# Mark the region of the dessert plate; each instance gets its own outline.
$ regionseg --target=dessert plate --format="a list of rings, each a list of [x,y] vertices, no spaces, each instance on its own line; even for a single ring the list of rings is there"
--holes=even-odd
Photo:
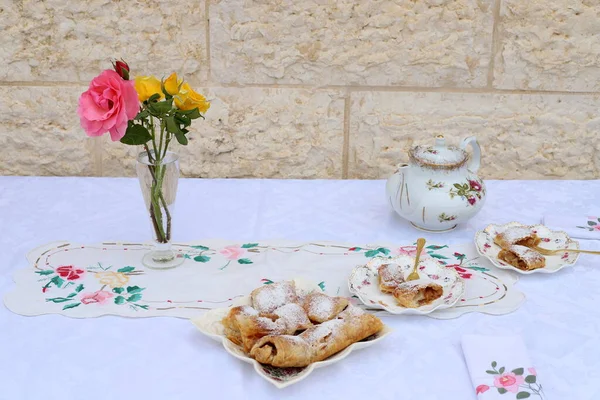
[[[419,264],[418,272],[420,276],[440,285],[443,289],[443,295],[430,304],[417,308],[406,308],[399,305],[393,295],[381,292],[379,286],[378,267],[384,264],[394,263],[400,265],[406,277],[410,274],[414,265],[414,258],[409,256],[399,256],[394,258],[385,258],[381,257],[375,258],[365,265],[359,266],[354,269],[349,277],[348,284],[350,292],[358,297],[368,308],[383,309],[392,314],[411,314],[424,315],[439,309],[450,308],[459,301],[465,290],[465,284],[455,269],[445,267],[433,258],[422,259]]]
[[[352,344],[343,350],[325,360],[313,363],[305,367],[289,367],[283,368],[261,364],[246,354],[242,348],[227,339],[224,333],[224,328],[221,321],[228,313],[231,307],[243,305],[251,305],[250,294],[240,298],[230,307],[210,310],[200,317],[190,320],[201,333],[221,343],[227,352],[239,359],[253,365],[255,371],[263,378],[278,388],[283,388],[299,382],[312,373],[314,369],[324,367],[340,361],[345,358],[353,351],[374,345],[392,331],[386,326],[379,332],[361,341]],[[294,281],[298,295],[304,295],[321,289],[318,285],[296,277]]]
[[[498,254],[501,248],[493,242],[496,235],[503,232],[509,227],[524,226],[532,229],[542,240],[539,247],[551,250],[564,248],[571,249],[579,249],[579,243],[571,239],[564,231],[553,231],[543,225],[526,225],[516,222],[511,222],[507,224],[501,225],[490,224],[482,231],[478,231],[475,236],[475,243],[478,253],[490,260],[493,265],[501,269],[511,270],[521,274],[548,273],[553,273],[558,271],[565,267],[574,265],[579,256],[579,253],[565,252],[564,253],[550,256],[544,256],[546,260],[546,267],[528,271],[523,271],[499,259]]]

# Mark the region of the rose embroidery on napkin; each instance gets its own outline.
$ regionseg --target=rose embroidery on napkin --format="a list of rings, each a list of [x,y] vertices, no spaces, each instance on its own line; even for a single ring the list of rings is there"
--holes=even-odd
[[[491,362],[491,369],[485,371],[488,374],[494,376],[493,381],[493,385],[500,394],[515,394],[517,399],[524,399],[529,398],[533,395],[543,399],[543,395],[542,386],[537,383],[537,374],[535,368],[527,368],[528,374],[524,376],[525,370],[523,367],[516,368],[511,371],[506,371],[506,368],[503,366],[497,369],[497,361]],[[482,384],[476,387],[476,394],[478,395],[486,392],[491,388],[488,385]]]
[[[584,229],[590,231],[600,231],[600,218],[593,216],[588,216],[587,226],[576,226],[577,228]]]

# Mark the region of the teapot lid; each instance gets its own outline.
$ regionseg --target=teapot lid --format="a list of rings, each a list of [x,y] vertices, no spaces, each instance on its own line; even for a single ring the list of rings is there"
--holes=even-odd
[[[468,155],[465,150],[454,146],[446,146],[445,139],[443,135],[437,135],[434,146],[418,145],[412,148],[409,153],[409,156],[412,161],[421,166],[436,169],[446,169],[448,170],[460,168],[468,161]]]

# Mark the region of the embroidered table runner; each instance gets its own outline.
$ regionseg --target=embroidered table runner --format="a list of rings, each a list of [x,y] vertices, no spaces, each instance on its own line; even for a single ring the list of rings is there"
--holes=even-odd
[[[33,250],[27,257],[32,267],[15,272],[16,289],[6,295],[4,302],[12,312],[29,316],[55,313],[81,318],[114,315],[133,317],[165,316],[189,318],[199,315],[205,310],[230,306],[235,298],[245,295],[258,286],[297,277],[314,281],[329,295],[350,296],[347,285],[348,276],[355,266],[364,264],[375,256],[415,255],[415,246],[357,245],[324,242],[302,243],[275,241],[256,243],[235,243],[211,240],[199,243],[173,245],[174,249],[185,261],[181,266],[170,270],[151,270],[142,265],[141,258],[151,247],[146,244],[120,243],[105,243],[94,245],[83,245],[63,242],[50,244]],[[494,268],[487,260],[477,254],[473,244],[453,246],[429,244],[426,248],[426,257],[434,257],[449,268],[455,268],[466,282],[466,292],[456,306],[450,309],[436,311],[428,316],[441,319],[454,318],[465,313],[474,311],[492,314],[505,314],[516,310],[524,300],[524,295],[512,286],[517,280],[516,274]]]

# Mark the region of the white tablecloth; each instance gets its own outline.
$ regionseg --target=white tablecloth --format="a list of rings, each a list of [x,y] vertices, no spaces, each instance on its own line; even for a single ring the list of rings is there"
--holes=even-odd
[[[55,315],[21,317],[0,306],[0,400],[191,399],[447,399],[467,400],[475,398],[459,342],[464,333],[491,334],[523,334],[548,399],[600,399],[600,354],[600,258],[583,254],[577,265],[556,274],[525,276],[517,284],[527,295],[526,303],[515,313],[499,317],[472,313],[453,320],[443,321],[422,317],[384,317],[385,322],[397,331],[379,345],[353,354],[341,363],[315,371],[307,380],[280,391],[259,377],[250,366],[226,354],[221,345],[201,335],[187,320],[170,318],[131,319],[112,317],[78,320]],[[176,241],[216,238],[244,241],[272,239],[327,240],[362,243],[393,242],[406,245],[422,234],[394,215],[385,200],[384,181],[181,180],[173,233]],[[11,273],[27,266],[24,255],[35,246],[57,240],[91,243],[110,240],[121,241],[149,240],[150,227],[136,179],[0,177],[0,296],[12,287]],[[446,235],[423,235],[430,240],[458,243],[472,240],[475,231],[491,223],[517,221],[537,224],[545,213],[572,213],[596,209],[600,194],[600,181],[488,181],[488,200],[482,211],[468,224]],[[581,241],[581,248],[600,249],[599,241]]]

